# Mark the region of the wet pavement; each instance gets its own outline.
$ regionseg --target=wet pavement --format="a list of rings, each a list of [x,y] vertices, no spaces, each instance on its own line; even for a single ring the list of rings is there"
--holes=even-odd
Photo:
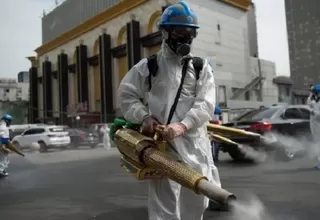
[[[10,178],[0,179],[0,220],[35,220],[39,219],[54,220],[58,219],[73,220],[87,220],[91,219],[104,220],[116,220],[120,219],[133,220],[147,220],[146,202],[147,198],[147,182],[137,182],[132,176],[125,173],[119,166],[119,155],[116,149],[107,150],[100,149],[85,149],[62,151],[43,154],[29,154],[24,158],[15,155],[11,155]],[[319,219],[320,211],[318,203],[320,196],[320,171],[311,168],[314,162],[303,159],[283,163],[275,162],[271,159],[260,165],[241,164],[232,162],[227,155],[222,155],[223,161],[218,164],[223,185],[227,189],[233,192],[241,199],[246,198],[253,193],[262,200],[273,220],[307,220]],[[208,211],[205,216],[205,220],[250,219],[244,216],[230,217],[233,213]],[[254,220],[263,220],[258,218]]]

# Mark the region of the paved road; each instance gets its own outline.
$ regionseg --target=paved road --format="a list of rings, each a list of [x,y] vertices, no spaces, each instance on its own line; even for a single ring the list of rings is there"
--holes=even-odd
[[[119,169],[118,153],[114,148],[109,151],[102,149],[83,149],[41,154],[31,154],[24,158],[12,155],[11,157],[10,178],[0,180],[0,220],[34,220],[38,219],[55,220],[87,220],[91,219],[106,220],[116,220],[120,219],[133,220],[147,220],[147,213],[146,204],[147,194],[146,189],[148,185],[144,182],[139,182]],[[299,160],[288,163],[276,163],[271,160],[259,165],[238,164],[231,162],[228,156],[222,156],[223,161],[219,163],[220,172],[224,187],[238,195],[240,199],[248,198],[248,195],[255,194],[262,200],[272,220],[306,220],[319,219],[320,211],[318,203],[320,196],[320,172],[311,168],[312,163],[305,160]],[[245,213],[249,212],[252,214],[260,210],[259,204],[256,203],[252,206],[244,206],[245,212],[235,217],[233,213],[219,212],[207,212],[204,220],[224,220],[228,219],[241,220],[265,220],[269,218],[251,218]]]

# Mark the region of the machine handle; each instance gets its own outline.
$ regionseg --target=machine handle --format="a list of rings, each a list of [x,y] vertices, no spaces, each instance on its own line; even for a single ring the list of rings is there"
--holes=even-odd
[[[155,131],[155,133],[153,139],[156,141],[163,141],[163,137],[162,134],[163,128],[159,126],[156,126]]]

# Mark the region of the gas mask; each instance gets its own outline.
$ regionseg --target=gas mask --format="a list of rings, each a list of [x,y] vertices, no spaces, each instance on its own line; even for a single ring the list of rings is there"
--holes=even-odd
[[[9,127],[11,125],[11,121],[9,120],[7,120],[3,118],[2,120],[5,122],[7,127]]]
[[[195,28],[177,27],[171,27],[167,28],[164,28],[162,31],[165,41],[171,50],[176,54],[181,56],[185,56],[189,54],[191,50],[191,44],[193,40],[196,36],[197,32]]]
[[[320,98],[320,95],[317,93],[313,93],[311,99],[312,100],[316,101],[314,102],[319,102]]]

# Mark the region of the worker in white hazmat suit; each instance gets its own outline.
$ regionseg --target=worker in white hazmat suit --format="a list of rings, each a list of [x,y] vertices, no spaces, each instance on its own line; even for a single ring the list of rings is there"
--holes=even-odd
[[[107,150],[109,150],[111,147],[110,139],[109,134],[110,130],[108,126],[106,124],[103,128],[103,147]]]
[[[163,131],[168,142],[169,151],[180,160],[204,175],[211,181],[220,186],[220,181],[218,171],[214,165],[206,125],[211,119],[214,112],[215,94],[215,87],[212,67],[204,59],[199,75],[195,65],[195,60],[190,51],[190,46],[197,33],[198,26],[196,13],[192,11],[184,1],[168,7],[163,13],[158,26],[162,32],[164,39],[159,52],[156,57],[157,67],[155,76],[151,71],[149,59],[143,59],[132,68],[125,76],[120,84],[118,92],[118,102],[125,119],[134,123],[142,124],[142,132],[152,135],[156,126],[162,125]],[[148,202],[149,220],[202,220],[204,212],[208,205],[208,199],[201,195],[196,194],[190,190],[171,180],[166,178],[158,180],[149,180],[149,197]],[[141,101],[148,92],[147,106]]]
[[[320,169],[320,121],[320,84],[316,84],[316,85],[311,86],[311,91],[309,96],[307,102],[311,109],[310,123],[310,127],[312,135],[312,138],[317,148],[316,150],[318,155],[318,162],[316,166],[316,168]]]
[[[10,140],[10,136],[9,127],[11,123],[13,117],[8,114],[4,114],[2,118],[0,120],[0,139],[1,143],[0,154],[0,177],[4,177],[8,176],[7,167],[8,169],[9,162],[8,155],[10,151],[6,148],[6,146],[9,142]]]

